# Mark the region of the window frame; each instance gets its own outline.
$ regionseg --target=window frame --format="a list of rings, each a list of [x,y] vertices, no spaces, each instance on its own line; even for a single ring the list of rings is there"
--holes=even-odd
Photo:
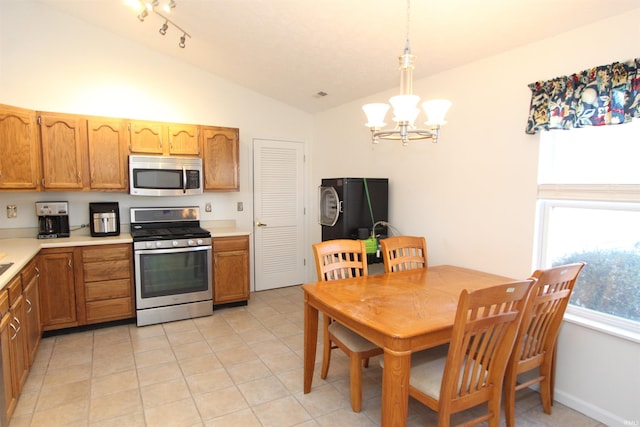
[[[534,266],[539,269],[548,268],[544,263],[547,249],[546,245],[550,214],[551,209],[555,207],[566,207],[591,209],[626,210],[640,211],[640,185],[586,185],[574,184],[570,185],[548,184],[542,184],[538,186],[536,230],[536,248],[534,252]],[[564,317],[566,321],[584,326],[614,336],[640,343],[640,322],[622,318],[605,313],[569,304]]]

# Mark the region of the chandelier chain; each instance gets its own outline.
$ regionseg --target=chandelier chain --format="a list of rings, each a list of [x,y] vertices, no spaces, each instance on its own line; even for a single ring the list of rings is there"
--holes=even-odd
[[[410,53],[410,42],[409,38],[410,32],[410,9],[411,7],[410,0],[407,0],[406,21],[406,38],[405,53]]]

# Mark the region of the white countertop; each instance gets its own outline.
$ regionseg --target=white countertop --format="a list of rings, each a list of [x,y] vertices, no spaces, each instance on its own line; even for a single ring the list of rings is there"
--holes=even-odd
[[[0,264],[11,262],[15,263],[10,268],[0,275],[0,289],[3,289],[6,285],[41,249],[46,248],[73,247],[78,246],[101,245],[132,243],[132,236],[128,233],[122,233],[118,236],[96,237],[92,237],[87,234],[88,230],[80,230],[77,232],[72,232],[70,237],[53,239],[38,239],[34,237],[10,238],[0,239]],[[222,237],[246,235],[250,235],[250,232],[232,227],[206,227],[211,233],[213,238],[218,237]]]

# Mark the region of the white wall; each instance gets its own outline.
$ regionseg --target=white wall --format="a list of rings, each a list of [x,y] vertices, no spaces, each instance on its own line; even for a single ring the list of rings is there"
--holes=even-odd
[[[529,83],[575,72],[589,67],[637,57],[640,40],[640,8],[629,13],[580,28],[552,38],[470,64],[414,83],[414,92],[426,99],[448,97],[453,103],[438,145],[417,140],[404,149],[399,142],[386,141],[372,147],[361,106],[369,102],[384,102],[399,89],[395,89],[316,115],[316,140],[312,152],[312,182],[317,186],[321,178],[347,176],[388,177],[390,181],[390,207],[389,222],[403,234],[423,235],[427,237],[430,264],[452,264],[484,270],[512,277],[527,277],[532,269],[534,234],[538,137],[524,134],[530,99]],[[640,423],[640,407],[637,403],[637,386],[640,382],[640,345],[609,336],[575,324],[566,323],[561,333],[556,395],[560,401],[578,409],[610,425],[623,425],[625,420]],[[320,241],[320,226],[312,228],[311,242]],[[394,67],[396,58],[379,58]],[[430,58],[417,58],[417,69]]]

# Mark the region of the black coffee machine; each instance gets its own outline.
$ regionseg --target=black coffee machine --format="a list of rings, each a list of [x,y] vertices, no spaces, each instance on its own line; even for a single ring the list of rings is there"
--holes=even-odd
[[[37,237],[40,239],[69,237],[70,233],[68,211],[68,202],[35,202],[36,214],[38,218],[38,224],[39,232]]]

